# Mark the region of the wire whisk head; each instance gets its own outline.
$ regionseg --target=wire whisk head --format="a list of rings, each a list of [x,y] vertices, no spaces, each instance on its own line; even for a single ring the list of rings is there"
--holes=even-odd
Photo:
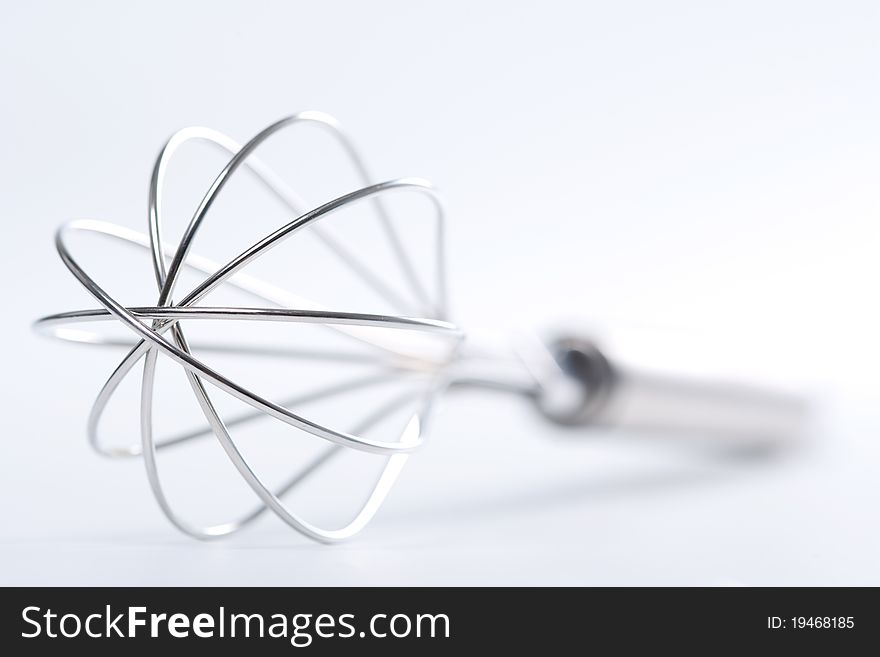
[[[447,383],[445,367],[454,360],[463,334],[448,319],[445,282],[443,209],[434,188],[424,180],[409,177],[374,183],[363,161],[334,119],[319,112],[302,112],[272,124],[241,145],[222,133],[205,128],[186,128],[173,135],[161,150],[151,174],[147,233],[100,221],[78,220],[65,225],[57,232],[56,245],[64,264],[100,307],[63,313],[37,320],[38,329],[66,340],[128,347],[127,353],[101,389],[88,420],[90,442],[101,453],[113,457],[142,456],[155,498],[168,519],[182,531],[199,539],[230,535],[269,510],[302,534],[321,541],[345,540],[363,528],[379,508],[412,451],[422,444],[432,404]],[[235,326],[280,325],[317,325],[370,350],[371,373],[330,387],[315,384],[292,399],[273,399],[205,362],[192,336],[207,322],[219,323],[226,332]],[[257,506],[242,515],[206,526],[192,523],[172,505],[161,476],[157,454],[214,434],[227,458],[258,499]],[[322,241],[338,267],[346,268],[395,310],[388,313],[353,312],[327,307],[251,274],[248,270],[266,254],[308,232]],[[325,130],[343,147],[363,186],[310,208],[283,178],[254,154],[256,149],[286,129],[307,124]],[[248,170],[287,210],[289,219],[224,262],[210,259],[198,252],[199,239],[217,199],[242,168]],[[308,520],[284,500],[315,473],[349,449],[382,457],[385,463],[358,511],[340,527],[328,528]],[[151,305],[127,305],[115,298],[74,257],[70,244],[73,234],[87,234],[147,250],[151,258],[157,296]],[[193,142],[206,143],[226,153],[226,160],[200,200],[178,242],[165,242],[163,198],[169,164],[183,145]],[[279,485],[269,485],[235,436],[239,425],[264,416],[296,430],[287,438],[294,441],[305,435],[319,438],[324,447],[302,462]],[[204,427],[162,439],[156,438],[154,411],[159,360],[179,366],[203,416]],[[422,265],[409,252],[397,220],[386,206],[386,200],[401,193],[426,197],[433,211],[433,285],[426,283]],[[366,205],[380,230],[402,286],[388,284],[361,253],[333,229],[334,216],[344,209]],[[376,404],[352,426],[343,430],[291,408],[375,387],[390,379],[406,382],[403,395]],[[140,371],[140,441],[120,447],[108,447],[98,431],[107,406],[126,378],[131,376]],[[369,430],[406,404],[411,405],[401,429],[389,438],[371,438]],[[112,338],[88,328],[92,323],[114,321],[128,330],[122,339]],[[224,394],[249,407],[247,413],[231,416],[217,409]],[[251,301],[245,305],[212,302],[218,290],[231,290]],[[275,354],[264,345],[226,348],[242,355]],[[317,349],[310,355],[328,368],[345,355],[321,354]],[[203,277],[188,290],[183,283],[185,272],[196,272]],[[309,356],[308,344],[300,347]]]

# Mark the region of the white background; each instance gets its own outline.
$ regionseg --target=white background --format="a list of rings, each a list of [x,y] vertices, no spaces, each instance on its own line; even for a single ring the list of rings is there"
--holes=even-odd
[[[0,30],[3,321],[0,584],[880,584],[878,312],[880,229],[880,9],[872,2],[591,3],[187,2],[7,4]],[[55,226],[72,217],[98,218],[145,230],[148,174],[158,148],[172,131],[189,124],[213,126],[243,141],[276,118],[304,109],[320,109],[340,118],[382,178],[417,174],[443,189],[450,217],[449,252],[456,319],[469,326],[547,325],[576,318],[637,356],[694,369],[716,366],[805,389],[815,401],[811,436],[803,450],[777,461],[752,464],[719,462],[655,451],[641,442],[549,428],[521,400],[479,395],[449,399],[434,425],[432,442],[412,460],[376,520],[355,541],[334,547],[316,545],[271,521],[231,541],[201,544],[176,533],[159,514],[139,463],[102,460],[86,447],[84,427],[89,406],[109,369],[89,352],[33,336],[29,322],[42,314],[92,305],[59,263],[51,242]]]

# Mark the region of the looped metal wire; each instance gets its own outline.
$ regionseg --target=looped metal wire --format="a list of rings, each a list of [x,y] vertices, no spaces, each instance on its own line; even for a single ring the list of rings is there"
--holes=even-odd
[[[188,127],[172,136],[160,153],[152,172],[149,202],[149,234],[144,234],[102,221],[70,221],[56,233],[56,247],[64,264],[102,308],[54,314],[37,321],[37,329],[65,340],[118,345],[119,341],[71,325],[116,320],[134,333],[136,342],[100,390],[89,417],[88,432],[93,448],[108,456],[143,456],[152,490],[165,515],[182,532],[203,539],[233,534],[269,509],[293,528],[314,539],[330,542],[347,538],[361,530],[377,511],[411,452],[423,442],[426,421],[435,396],[449,383],[441,376],[435,380],[397,441],[371,440],[360,434],[413,396],[409,395],[377,410],[350,433],[335,430],[288,410],[287,405],[268,400],[212,369],[193,355],[180,322],[196,320],[297,322],[325,324],[382,349],[386,355],[383,373],[301,396],[297,401],[303,402],[370,385],[392,376],[413,374],[405,365],[408,357],[395,343],[364,334],[364,327],[431,332],[448,338],[454,346],[463,334],[446,319],[443,210],[434,188],[424,180],[409,177],[372,184],[365,165],[334,119],[320,112],[303,112],[274,123],[242,145],[215,130]],[[408,305],[319,222],[342,208],[361,202],[371,202],[413,297],[426,314],[426,318],[342,312],[298,306],[303,301],[291,293],[241,272],[243,268],[299,231],[309,228],[352,270],[401,311]],[[175,445],[212,431],[234,466],[262,502],[254,511],[225,523],[204,527],[193,526],[174,511],[164,492],[156,460],[157,450]],[[268,167],[252,154],[258,146],[283,128],[308,122],[331,131],[347,153],[365,186],[305,212],[301,199]],[[298,216],[225,263],[217,263],[191,252],[193,242],[213,203],[230,178],[242,164]],[[262,413],[331,443],[324,451],[277,489],[272,491],[246,461],[229,432],[229,426],[245,419],[222,420],[203,383],[207,381],[253,408],[256,415]],[[324,464],[343,447],[386,456],[387,461],[373,489],[353,519],[341,528],[327,529],[311,523],[289,509],[281,497]],[[149,249],[160,296],[154,306],[125,307],[108,294],[77,262],[67,244],[72,232],[86,232]],[[162,241],[161,200],[168,163],[179,146],[194,140],[207,141],[233,156],[207,190],[177,246]],[[404,190],[428,196],[436,210],[436,287],[432,296],[421,282],[380,197]],[[152,427],[155,368],[160,353],[182,366],[208,425],[208,429],[156,442]],[[102,415],[121,382],[142,359],[144,363],[141,390],[141,442],[124,448],[105,448],[97,434]],[[194,306],[223,284],[238,288],[271,307]],[[203,272],[208,276],[177,303],[171,299],[184,267]]]

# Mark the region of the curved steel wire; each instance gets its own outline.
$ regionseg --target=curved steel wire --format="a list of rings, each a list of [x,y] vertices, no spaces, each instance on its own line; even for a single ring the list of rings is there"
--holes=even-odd
[[[426,331],[448,338],[452,355],[462,333],[446,320],[442,209],[432,186],[421,179],[407,178],[372,184],[362,160],[331,116],[307,111],[278,121],[241,145],[221,133],[204,128],[187,128],[173,135],[159,154],[151,178],[149,204],[149,232],[145,235],[103,222],[76,221],[63,226],[56,235],[56,247],[64,264],[102,308],[54,314],[36,321],[40,330],[63,339],[115,346],[119,341],[69,326],[115,319],[134,334],[133,345],[100,391],[89,418],[89,438],[95,448],[109,456],[143,456],[152,490],[166,517],[181,531],[197,538],[211,538],[235,532],[268,510],[305,535],[324,542],[348,538],[366,525],[389,491],[410,453],[422,443],[427,417],[437,392],[449,384],[442,374],[442,362],[422,360],[399,348],[399,339],[379,339],[371,329]],[[382,370],[373,377],[351,382],[280,403],[266,399],[206,365],[193,355],[181,323],[192,320],[298,322],[326,324],[385,353]],[[401,311],[408,304],[343,245],[343,241],[317,223],[341,209],[366,200],[372,203],[410,293],[428,317],[340,312],[318,308],[311,302],[300,308],[294,295],[241,272],[246,266],[299,231],[313,229],[337,258]],[[199,528],[176,514],[165,493],[156,460],[157,451],[212,432],[231,461],[262,503],[247,515],[216,525]],[[366,185],[306,212],[304,203],[272,170],[254,156],[254,151],[266,140],[287,126],[310,123],[329,130],[338,140]],[[213,203],[233,174],[244,165],[297,216],[226,263],[216,263],[191,252],[192,245]],[[387,457],[386,464],[374,486],[352,520],[337,530],[319,527],[288,508],[281,497],[330,460],[342,446]],[[376,410],[348,433],[331,428],[288,410],[293,401],[305,403],[405,375],[434,378],[428,393],[418,401],[418,408],[397,440],[373,440],[360,435],[401,405],[400,399]],[[150,249],[159,296],[155,305],[126,307],[109,295],[83,268],[69,251],[68,236],[76,231],[98,234]],[[229,427],[266,415],[329,442],[332,446],[275,490],[271,490],[251,467],[229,433]],[[168,163],[179,147],[192,140],[207,141],[232,155],[206,192],[176,247],[162,242],[162,194]],[[383,195],[408,191],[428,196],[436,211],[436,298],[431,299],[408,257],[391,218],[381,202]],[[153,434],[153,398],[156,362],[160,353],[182,366],[209,427],[157,442]],[[141,390],[141,444],[120,449],[102,447],[97,431],[104,410],[123,379],[141,359],[144,363]],[[274,307],[194,306],[219,286],[229,284]],[[205,381],[252,407],[254,411],[223,422],[205,386]],[[172,297],[184,266],[204,272],[208,276],[176,303]],[[411,403],[416,394],[409,392],[402,399]]]

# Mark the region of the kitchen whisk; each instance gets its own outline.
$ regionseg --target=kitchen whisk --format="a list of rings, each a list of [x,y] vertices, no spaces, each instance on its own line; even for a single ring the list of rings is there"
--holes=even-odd
[[[126,355],[101,388],[88,419],[88,435],[93,448],[110,457],[143,457],[151,488],[162,511],[177,529],[202,540],[235,533],[269,509],[293,528],[314,539],[329,542],[350,538],[367,524],[384,501],[410,454],[424,442],[431,411],[440,395],[452,389],[483,387],[507,391],[530,398],[545,417],[559,424],[610,426],[736,438],[740,445],[773,445],[797,431],[804,405],[793,396],[745,387],[661,378],[626,369],[587,338],[565,334],[546,343],[521,334],[502,349],[483,346],[450,320],[447,303],[443,208],[434,188],[425,179],[403,178],[374,183],[360,155],[332,117],[318,112],[302,112],[274,123],[243,144],[208,128],[186,128],[174,134],[161,150],[153,168],[149,192],[148,231],[143,233],[103,221],[77,220],[64,225],[56,234],[56,247],[64,264],[100,307],[46,316],[35,323],[39,331],[70,341],[128,347]],[[263,396],[198,358],[187,333],[205,320],[246,327],[256,322],[316,324],[374,350],[383,376],[417,377],[420,382],[404,397],[415,407],[401,430],[389,439],[369,438],[367,429],[400,405],[397,401],[376,408],[357,426],[344,431],[291,409],[293,404]],[[171,505],[158,470],[157,453],[211,432],[259,502],[251,512],[216,525],[198,526],[189,522]],[[339,311],[326,307],[244,271],[271,250],[307,230],[315,233],[339,260],[400,312],[384,314]],[[284,179],[254,154],[258,147],[279,132],[297,125],[317,126],[334,136],[352,163],[364,186],[310,209]],[[295,217],[222,263],[196,253],[193,246],[217,197],[241,168],[249,170]],[[284,498],[344,449],[379,455],[386,460],[368,495],[352,518],[340,527],[321,527],[290,508]],[[224,418],[215,403],[218,393],[224,393],[251,407],[250,416],[265,416],[327,442],[327,447],[279,486],[270,486],[248,460],[234,436],[239,419]],[[159,295],[152,305],[126,306],[108,293],[71,254],[70,237],[80,232],[147,250]],[[168,165],[182,144],[203,141],[225,153],[228,160],[210,184],[176,245],[164,241],[162,202]],[[153,426],[155,373],[159,357],[180,365],[207,424],[207,429],[157,440]],[[331,230],[332,217],[342,209],[365,204],[379,227],[408,294],[407,300],[382,282],[363,259]],[[433,211],[431,285],[426,285],[419,264],[401,239],[400,218],[392,215],[385,201],[401,193],[425,197]],[[99,426],[108,403],[136,366],[142,366],[140,400],[140,441],[121,447],[108,447],[100,436]],[[223,288],[234,290],[260,305],[210,305],[211,295]],[[115,321],[124,326],[129,337],[121,340],[88,328],[91,323]],[[177,295],[183,271],[199,272],[204,278],[184,294]],[[311,398],[331,397],[344,387],[312,391]],[[370,377],[353,385],[370,385]],[[329,356],[325,367],[335,367]]]

